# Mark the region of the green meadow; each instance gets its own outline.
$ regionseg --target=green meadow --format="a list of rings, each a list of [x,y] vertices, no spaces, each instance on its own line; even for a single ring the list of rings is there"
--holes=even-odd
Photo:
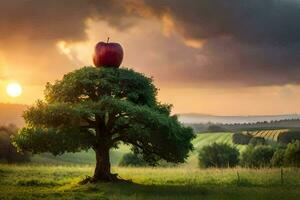
[[[168,200],[199,199],[249,199],[253,200],[262,199],[266,200],[271,199],[299,199],[300,193],[300,169],[283,169],[283,183],[281,179],[280,169],[259,169],[261,170],[234,168],[235,169],[202,169],[187,167],[165,168],[128,168],[114,167],[113,171],[119,174],[121,177],[132,181],[132,183],[110,183],[88,184],[82,185],[78,183],[87,175],[92,175],[93,170],[93,166],[73,165],[56,166],[42,165],[29,165],[0,165],[0,200],[7,200],[40,199],[86,199],[137,200],[164,199]]]
[[[130,147],[122,145],[119,149],[111,151],[111,158],[113,166],[113,172],[118,173],[120,177],[132,181],[132,183],[109,183],[89,184],[81,185],[80,182],[87,176],[92,176],[94,168],[94,155],[92,151],[88,152],[70,153],[56,157],[49,154],[45,154],[37,155],[32,158],[33,163],[21,165],[14,165],[0,164],[0,200],[55,199],[64,199],[69,200],[73,199],[118,200],[142,200],[163,199],[168,200],[225,199],[231,200],[240,199],[249,199],[254,200],[261,199],[266,200],[270,199],[274,200],[279,199],[299,199],[300,195],[300,169],[294,168],[285,168],[282,175],[281,170],[277,168],[253,169],[240,168],[222,169],[202,169],[198,168],[197,155],[197,151],[206,145],[216,142],[227,143],[233,145],[231,139],[233,133],[208,133],[206,134],[199,134],[193,141],[195,149],[190,155],[187,163],[174,167],[155,167],[157,168],[145,167],[138,168],[130,167],[118,167],[117,164],[124,154],[130,151]],[[237,147],[241,152],[246,147],[239,145]]]

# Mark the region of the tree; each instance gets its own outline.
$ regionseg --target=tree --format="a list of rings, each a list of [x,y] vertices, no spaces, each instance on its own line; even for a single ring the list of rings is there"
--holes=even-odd
[[[273,147],[264,145],[256,146],[249,145],[243,152],[241,156],[241,165],[245,167],[259,168],[264,167],[270,167],[271,165],[271,160],[275,151],[275,150]]]
[[[267,144],[266,143],[266,141],[264,137],[252,137],[249,142],[249,145],[255,146],[259,146]]]
[[[285,164],[288,166],[296,167],[300,167],[300,142],[299,140],[295,140],[294,142],[288,144],[286,149],[285,152],[284,156]]]
[[[199,158],[199,163],[200,167],[205,167],[203,168],[212,167],[233,167],[237,165],[239,161],[239,152],[237,148],[224,143],[213,143],[213,144],[205,146],[199,151],[198,160]]]
[[[271,161],[271,165],[275,167],[281,167],[285,165],[285,149],[283,148],[277,148],[272,157]]]
[[[299,140],[300,142],[300,132],[297,130],[292,130],[294,131],[290,131],[284,132],[280,134],[279,135],[277,140],[279,143],[286,144],[292,143],[294,141]]]
[[[109,153],[110,148],[117,148],[121,142],[131,145],[134,152],[142,155],[144,160],[154,163],[161,159],[174,163],[184,162],[188,155],[189,151],[193,149],[191,142],[194,136],[191,129],[180,124],[176,116],[170,114],[171,106],[159,103],[156,98],[157,90],[153,84],[152,79],[146,77],[142,74],[124,68],[118,69],[85,67],[65,75],[62,80],[57,81],[53,84],[47,83],[45,91],[45,101],[39,101],[24,113],[26,125],[15,139],[16,145],[21,149],[35,153],[50,152],[55,155],[62,154],[66,152],[76,152],[92,148],[96,154],[96,167],[92,181],[118,181],[116,174],[111,174],[110,168]]]

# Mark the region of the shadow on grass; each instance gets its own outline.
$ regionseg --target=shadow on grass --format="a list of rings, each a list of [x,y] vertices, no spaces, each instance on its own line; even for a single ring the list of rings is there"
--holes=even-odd
[[[29,180],[21,180],[16,183],[17,186],[27,186],[31,187],[33,186],[48,187],[62,185],[54,181],[43,181],[35,179],[31,179]]]
[[[112,194],[115,196],[134,196],[132,195],[152,197],[158,196],[162,197],[165,196],[169,197],[176,196],[190,196],[191,194],[194,196],[202,196],[207,194],[208,190],[204,187],[192,185],[146,185],[134,183],[100,183],[96,184],[92,184],[80,185],[72,189],[75,192],[103,192],[106,194]]]
[[[0,192],[0,199],[11,200],[25,200],[29,199],[33,200],[42,199],[52,200],[56,199],[69,200],[79,200],[83,199],[96,200],[166,200],[194,200],[198,199],[213,200],[221,199],[226,200],[253,200],[262,199],[267,200],[298,199],[300,193],[299,188],[281,187],[271,187],[267,188],[261,187],[247,187],[235,185],[200,185],[186,184],[182,185],[166,184],[158,184],[152,185],[132,183],[102,183],[92,184],[90,183],[83,185],[78,184],[79,180],[77,179],[62,185],[50,185],[53,183],[46,181],[38,183],[35,179],[17,183],[15,187],[11,188],[7,188],[6,192]],[[250,183],[245,182],[241,182],[240,185],[247,185]]]
[[[89,184],[82,186],[78,186],[72,189],[73,192],[84,194],[101,194],[102,197],[112,200],[117,199],[169,199],[181,199],[187,199],[191,200],[204,198],[208,200],[213,199],[229,199],[248,200],[265,199],[263,200],[272,199],[296,199],[300,193],[297,188],[275,187],[263,188],[265,187],[246,187],[250,183],[242,182],[239,185],[218,186],[214,185],[146,185],[134,183],[129,184],[123,183],[111,183]]]

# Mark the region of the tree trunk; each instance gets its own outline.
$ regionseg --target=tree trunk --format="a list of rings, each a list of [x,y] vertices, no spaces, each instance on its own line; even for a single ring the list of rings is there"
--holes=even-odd
[[[95,149],[96,157],[96,166],[93,179],[97,182],[98,181],[113,181],[113,174],[111,174],[111,168],[109,156],[109,148],[105,147],[106,146],[101,146],[101,147],[96,150]]]

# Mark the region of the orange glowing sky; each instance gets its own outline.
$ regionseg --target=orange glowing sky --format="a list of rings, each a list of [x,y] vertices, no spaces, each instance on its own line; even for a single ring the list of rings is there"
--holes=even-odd
[[[202,113],[220,115],[265,115],[295,113],[300,113],[300,94],[299,77],[300,60],[287,45],[283,46],[274,45],[272,41],[265,39],[263,43],[253,42],[251,38],[238,36],[226,27],[222,28],[223,33],[218,36],[218,30],[212,26],[218,27],[228,22],[228,27],[233,27],[230,20],[221,23],[217,21],[198,22],[194,19],[198,16],[184,14],[185,10],[180,13],[176,9],[180,1],[163,1],[164,5],[148,3],[150,1],[126,0],[126,5],[115,0],[112,7],[106,8],[115,11],[123,10],[117,16],[99,8],[95,13],[101,13],[91,15],[84,13],[85,2],[79,0],[74,3],[74,9],[68,9],[65,4],[57,5],[47,0],[43,11],[38,11],[36,16],[31,16],[30,12],[40,9],[40,3],[33,1],[32,5],[18,4],[13,0],[0,3],[0,11],[5,8],[3,16],[0,14],[0,66],[0,102],[11,103],[32,104],[38,99],[43,97],[43,88],[46,83],[62,78],[63,74],[83,66],[92,65],[92,54],[94,46],[97,42],[110,37],[112,41],[121,43],[125,51],[123,66],[134,69],[149,76],[153,76],[159,91],[159,101],[173,103],[173,113]],[[22,85],[23,91],[21,96],[14,98],[7,95],[5,91],[7,84],[15,81]],[[28,12],[20,12],[25,16],[19,23],[12,17],[19,9],[23,10],[29,8]],[[293,43],[293,49],[298,48],[298,42],[297,37]],[[57,10],[57,18],[51,19],[53,10]],[[256,40],[266,37],[253,33]],[[285,41],[284,38],[277,38],[278,41]],[[196,5],[198,1],[191,1]],[[193,6],[186,9],[195,9]],[[71,17],[68,19],[68,11]],[[217,3],[222,1],[212,1]]]

